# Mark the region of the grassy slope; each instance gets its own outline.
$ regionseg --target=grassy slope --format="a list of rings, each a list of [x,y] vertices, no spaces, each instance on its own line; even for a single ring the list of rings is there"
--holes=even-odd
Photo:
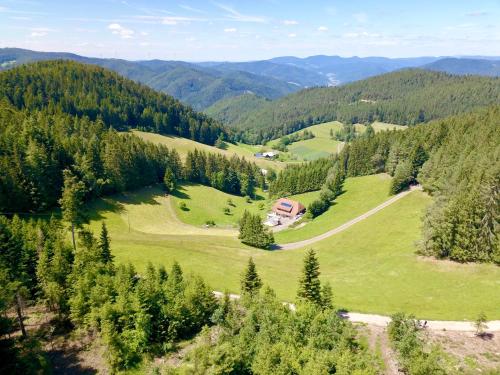
[[[384,174],[351,178],[346,180],[344,187],[345,193],[339,196],[336,200],[334,205],[326,212],[304,226],[286,230],[276,233],[275,237],[276,243],[283,243],[294,242],[310,238],[323,233],[344,223],[360,215],[388,199],[388,194],[390,182],[390,177]],[[307,206],[310,202],[319,197],[319,192],[310,192],[293,197]]]
[[[235,154],[248,160],[254,162],[262,168],[272,168],[276,170],[284,169],[285,164],[277,161],[273,161],[255,158],[253,154],[261,150],[259,146],[253,146],[241,144],[227,144],[227,149],[223,150],[184,138],[173,136],[166,136],[153,133],[138,131],[133,131],[134,134],[145,140],[155,143],[163,144],[170,148],[175,148],[183,159],[189,151],[193,151],[196,149],[211,153],[220,153],[230,157]]]
[[[316,137],[311,139],[293,143],[287,147],[292,157],[296,156],[297,160],[314,160],[323,157],[325,157],[332,153],[336,153],[344,143],[330,139],[330,130],[337,131],[341,129],[342,124],[336,121],[333,121],[309,127],[307,130],[312,132]],[[269,146],[276,145],[280,139],[269,142]],[[294,132],[296,133],[301,133],[302,131]]]
[[[268,209],[270,204],[263,196],[261,192],[257,192],[257,199],[248,204],[244,197],[231,195],[212,188],[201,185],[185,184],[180,187],[178,192],[175,193],[173,201],[176,214],[183,222],[193,225],[199,226],[205,224],[207,220],[213,220],[217,226],[236,226],[244,211],[248,210],[254,213],[258,213],[264,216]],[[185,202],[189,210],[182,210],[178,207],[180,202]],[[229,207],[231,211],[229,215],[224,214],[223,209]],[[234,206],[228,206],[227,199],[229,199],[233,202]],[[263,209],[258,209],[261,202],[264,206]],[[207,203],[207,197],[211,197],[208,205]]]
[[[330,130],[333,130],[334,133],[342,129],[342,124],[338,120],[308,127],[307,130],[312,132],[315,136],[315,138],[307,140],[296,142],[288,146],[288,153],[292,159],[301,160],[314,160],[322,157],[326,157],[332,153],[335,153],[339,151],[343,145],[343,142],[332,140],[330,136]],[[388,130],[402,130],[406,128],[406,126],[399,125],[380,122],[374,122],[372,125],[375,131],[378,132]],[[361,124],[356,124],[356,130],[359,132],[364,132],[365,126]],[[271,147],[279,142],[279,138],[268,143],[268,146]],[[304,132],[301,130],[291,134]]]
[[[500,318],[498,308],[500,301],[500,268],[489,265],[461,265],[448,262],[437,262],[419,259],[414,253],[414,244],[420,235],[420,217],[430,199],[422,192],[415,192],[362,222],[335,236],[314,245],[318,251],[323,279],[332,282],[336,305],[356,311],[388,314],[402,310],[414,313],[420,318],[433,319],[474,319],[480,311],[484,311],[490,319]],[[208,230],[179,224],[168,212],[167,201],[159,189],[149,188],[127,196],[119,196],[117,201],[99,202],[94,205],[92,228],[97,231],[102,219],[106,220],[112,240],[112,248],[118,262],[132,262],[140,271],[150,262],[170,266],[174,260],[179,261],[186,271],[201,274],[214,289],[238,292],[240,275],[249,257],[253,256],[263,280],[276,290],[280,298],[290,300],[294,298],[305,249],[299,250],[270,252],[250,248],[239,243],[234,232],[217,229]],[[129,233],[126,210],[130,210],[131,226]]]

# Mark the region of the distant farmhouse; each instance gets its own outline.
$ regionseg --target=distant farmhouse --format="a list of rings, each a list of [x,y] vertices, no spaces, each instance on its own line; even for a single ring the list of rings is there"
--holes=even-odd
[[[270,152],[256,153],[254,155],[255,157],[260,158],[267,158],[271,159],[276,158],[279,154],[279,152],[277,151],[268,151]]]
[[[290,199],[284,198],[279,198],[275,203],[272,208],[270,213],[268,213],[267,218],[264,224],[271,227],[278,226],[287,226],[297,220],[303,215],[306,210],[304,206],[299,202]]]
[[[279,216],[291,218],[295,218],[299,215],[305,212],[305,207],[299,202],[290,199],[284,198],[279,198],[275,203],[272,208],[272,212]]]

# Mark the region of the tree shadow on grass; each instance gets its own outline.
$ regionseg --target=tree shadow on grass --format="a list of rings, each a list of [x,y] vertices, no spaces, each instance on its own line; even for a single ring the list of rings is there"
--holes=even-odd
[[[172,192],[171,195],[177,198],[182,199],[190,199],[190,195],[186,192],[187,190],[182,186],[178,186],[175,191]]]

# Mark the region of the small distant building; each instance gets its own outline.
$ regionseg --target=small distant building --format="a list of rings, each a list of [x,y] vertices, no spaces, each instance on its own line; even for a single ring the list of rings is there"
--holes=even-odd
[[[267,158],[272,159],[278,156],[279,154],[279,152],[277,151],[268,151],[270,152],[256,153],[253,155],[257,158]]]
[[[278,156],[279,152],[277,151],[268,151],[270,152],[265,152],[261,155],[263,155],[263,157],[268,158],[274,158]]]
[[[277,215],[282,217],[295,218],[299,215],[303,214],[306,209],[301,203],[287,198],[279,198],[275,203],[272,208],[272,212]]]

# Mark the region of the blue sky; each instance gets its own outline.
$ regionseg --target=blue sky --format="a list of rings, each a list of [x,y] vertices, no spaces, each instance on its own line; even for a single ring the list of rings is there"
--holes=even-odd
[[[224,0],[191,1],[171,0],[88,0],[84,1],[58,0],[0,0],[0,47],[17,47],[48,51],[67,51],[89,56],[134,59],[171,59],[193,61],[219,60],[237,61],[261,59],[284,55],[305,56],[320,54],[348,56],[377,56],[400,57],[431,55],[500,55],[500,0],[441,0],[398,1],[386,0],[371,1],[353,0],[348,1]]]

